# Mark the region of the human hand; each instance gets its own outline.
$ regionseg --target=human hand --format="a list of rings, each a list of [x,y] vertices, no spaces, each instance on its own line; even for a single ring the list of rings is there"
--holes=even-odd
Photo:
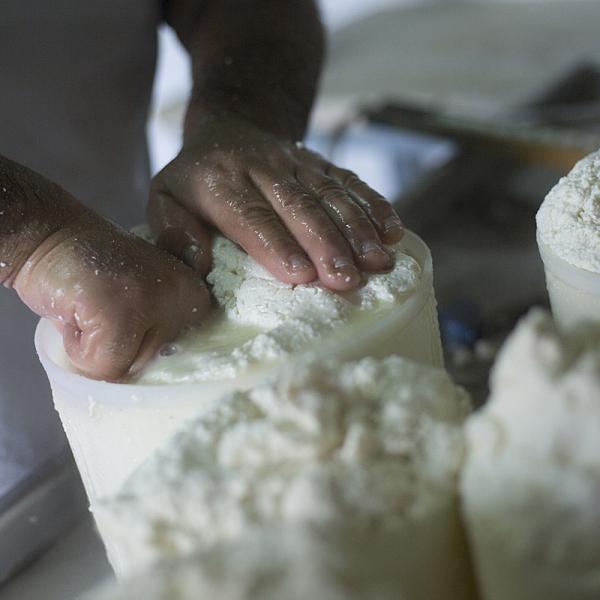
[[[146,217],[161,246],[204,274],[210,267],[210,236],[206,224],[217,228],[281,280],[293,284],[306,283],[317,279],[333,290],[349,290],[361,283],[361,271],[382,271],[392,267],[392,259],[384,245],[399,242],[403,233],[401,221],[387,201],[349,171],[336,167],[317,154],[265,131],[247,121],[234,117],[207,117],[194,127],[194,136],[188,135],[180,154],[154,178]]]
[[[38,315],[52,319],[62,334],[65,348],[73,364],[86,375],[95,379],[116,380],[135,372],[157,353],[162,344],[174,340],[182,326],[199,324],[209,307],[208,291],[199,276],[175,258],[84,209],[37,247],[15,277],[13,286],[23,301]]]

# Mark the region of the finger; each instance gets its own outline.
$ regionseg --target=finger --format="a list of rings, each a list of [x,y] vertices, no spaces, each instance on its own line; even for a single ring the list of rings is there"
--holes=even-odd
[[[327,213],[353,249],[359,268],[368,271],[378,271],[390,269],[393,263],[390,255],[383,245],[373,223],[362,208],[354,201],[343,187],[336,181],[328,177],[324,173],[308,168],[298,169],[297,178],[301,183],[319,197],[321,203]]]
[[[285,282],[295,284],[307,283],[317,278],[317,271],[302,248],[297,242],[268,203],[254,187],[251,181],[246,181],[247,185],[242,189],[226,188],[218,188],[219,201],[205,201],[197,204],[203,206],[203,216],[218,228],[223,234],[237,243],[251,256],[266,268],[276,277]]]
[[[180,259],[194,270],[205,276],[210,270],[212,260],[211,251],[211,234],[199,219],[165,193],[158,191],[152,191],[146,211],[146,218],[156,238],[156,245]]]
[[[189,277],[184,273],[185,276],[179,279],[179,285],[176,303],[176,307],[171,307],[172,311],[171,314],[176,316],[172,325],[166,331],[167,336],[178,333],[181,328],[186,325],[199,325],[205,318],[211,307],[210,295],[208,289],[203,280],[196,277]],[[156,318],[164,323],[164,316],[163,311],[160,311]],[[187,268],[182,266],[182,270]]]
[[[125,323],[119,323],[107,320],[106,323],[102,323],[82,331],[75,323],[66,324],[63,331],[63,342],[65,350],[74,366],[88,377],[101,380],[116,381],[122,378],[127,372],[133,362],[142,342],[144,330]]]
[[[207,287],[200,281],[195,278],[183,278],[180,282],[180,286],[176,306],[169,306],[168,318],[161,314],[157,315],[155,324],[149,327],[144,335],[136,356],[128,370],[129,376],[137,373],[151,360],[157,356],[163,346],[175,341],[184,326],[195,326],[201,323],[210,309],[210,298]]]
[[[137,355],[130,366],[127,373],[129,375],[134,375],[140,372],[146,364],[156,357],[162,347],[169,342],[172,342],[176,337],[176,333],[170,330],[166,331],[160,328],[153,326],[148,329],[142,338],[142,342],[138,351]]]
[[[337,167],[329,163],[326,163],[325,171],[330,177],[338,182],[343,188],[347,190],[356,203],[364,210],[374,224],[383,242],[387,244],[391,244],[399,242],[403,235],[404,229],[400,218],[387,200],[361,180],[356,174],[351,171]]]
[[[316,197],[297,181],[290,179],[273,180],[273,174],[255,173],[254,177],[255,183],[264,196],[311,259],[317,270],[320,281],[326,286],[339,291],[353,289],[361,283],[360,273],[356,267],[351,247],[321,205]]]

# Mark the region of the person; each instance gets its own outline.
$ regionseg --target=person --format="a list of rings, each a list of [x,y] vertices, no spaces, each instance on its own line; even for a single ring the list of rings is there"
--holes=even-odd
[[[402,238],[402,223],[387,201],[353,174],[334,165],[301,145],[317,85],[325,41],[314,0],[108,0],[85,2],[30,0],[4,0],[0,25],[0,133],[0,283],[13,291],[0,294],[0,454],[0,463],[30,463],[62,436],[49,407],[47,385],[33,355],[31,341],[35,319],[20,303],[37,315],[51,319],[63,335],[64,347],[74,365],[89,377],[115,381],[135,372],[185,325],[200,323],[211,303],[201,277],[210,267],[210,236],[215,229],[232,239],[278,278],[294,285],[318,280],[333,290],[348,290],[360,285],[361,272],[388,270],[392,259],[384,246]],[[193,84],[183,128],[183,144],[178,156],[150,181],[145,132],[154,68],[157,26],[164,20],[173,28],[190,56]],[[157,240],[156,248],[123,230],[141,221],[147,197],[146,218]],[[30,441],[23,445],[23,431]]]

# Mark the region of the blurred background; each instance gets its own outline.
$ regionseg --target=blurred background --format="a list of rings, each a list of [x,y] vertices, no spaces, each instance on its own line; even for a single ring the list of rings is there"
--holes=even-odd
[[[486,397],[489,368],[502,341],[519,316],[534,305],[547,303],[543,271],[535,243],[535,213],[547,192],[575,161],[600,145],[600,2],[593,0],[319,0],[329,36],[329,52],[306,143],[340,165],[353,170],[397,207],[407,226],[423,237],[433,252],[436,287],[447,367],[458,382],[466,386],[479,404]],[[89,520],[85,520],[0,590],[0,600],[70,600],[110,572],[104,554]],[[188,61],[173,33],[164,26],[159,33],[160,45],[151,116],[148,126],[153,171],[159,170],[179,152],[181,124],[190,85]],[[86,510],[82,496],[78,513],[72,496],[68,506],[56,505],[55,514],[65,513],[65,527]],[[0,532],[7,532],[11,511],[0,508]],[[11,534],[22,540],[23,523],[16,521]],[[28,520],[27,527],[40,529],[43,523]]]

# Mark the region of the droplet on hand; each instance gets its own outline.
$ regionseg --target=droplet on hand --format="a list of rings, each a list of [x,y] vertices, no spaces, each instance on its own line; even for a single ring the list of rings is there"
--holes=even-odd
[[[178,349],[177,345],[173,344],[165,344],[160,348],[159,352],[160,356],[165,357],[171,356],[177,353]]]

